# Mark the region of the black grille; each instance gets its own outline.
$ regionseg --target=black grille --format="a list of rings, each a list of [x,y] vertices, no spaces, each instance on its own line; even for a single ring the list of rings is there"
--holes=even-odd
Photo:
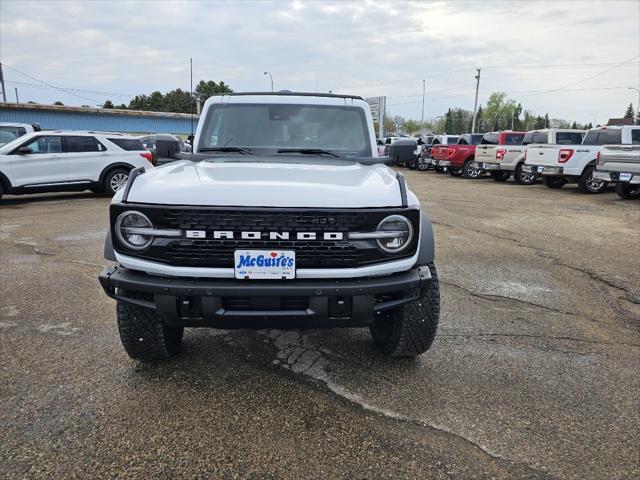
[[[366,214],[351,212],[338,212],[322,214],[318,213],[263,211],[236,211],[230,210],[214,211],[181,209],[167,211],[162,215],[163,225],[175,228],[199,230],[199,229],[214,230],[253,231],[287,231],[342,232],[355,231],[361,225],[366,222]]]
[[[148,250],[137,254],[119,247],[116,236],[112,235],[116,249],[130,255],[174,265],[184,266],[230,268],[234,267],[234,250],[291,250],[295,251],[297,268],[349,268],[372,264],[410,256],[415,253],[419,226],[419,212],[415,210],[399,209],[307,210],[279,209],[211,208],[201,207],[171,209],[138,205],[112,205],[111,210],[112,223],[125,208],[139,210],[147,215],[156,228],[206,231],[205,239],[182,239],[157,238]],[[387,216],[399,213],[405,215],[412,221],[416,234],[412,245],[400,255],[391,257],[381,252],[374,240],[348,240],[348,232],[374,231],[381,220]],[[239,237],[240,232],[262,232],[262,238],[254,240],[228,239],[213,239],[213,231],[232,231]],[[269,232],[289,232],[291,240],[269,240]],[[319,240],[297,240],[295,235],[300,232],[315,232]],[[327,232],[343,234],[343,240],[323,240],[323,234]]]
[[[309,301],[307,297],[222,297],[222,306],[225,310],[234,311],[300,311],[308,309]]]

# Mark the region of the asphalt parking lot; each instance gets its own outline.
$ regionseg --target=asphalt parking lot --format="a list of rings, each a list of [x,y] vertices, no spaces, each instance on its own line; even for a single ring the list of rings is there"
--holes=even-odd
[[[341,330],[295,332],[187,330],[182,354],[175,360],[149,365],[129,360],[119,342],[115,320],[115,305],[98,286],[109,199],[88,194],[54,194],[4,198],[0,210],[0,335],[1,339],[0,478],[122,477],[131,478],[503,478],[638,478],[640,474],[639,446],[640,416],[640,202],[623,201],[612,192],[597,196],[581,195],[573,185],[554,192],[540,185],[525,187],[486,180],[468,181],[441,174],[403,171],[434,223],[443,299],[441,326],[431,351],[416,360],[392,361],[375,352],[367,330]]]

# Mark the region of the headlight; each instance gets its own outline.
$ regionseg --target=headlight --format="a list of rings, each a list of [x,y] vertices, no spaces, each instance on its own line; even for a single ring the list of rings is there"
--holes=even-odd
[[[115,223],[115,232],[120,242],[129,249],[139,251],[146,249],[153,242],[153,236],[145,233],[149,232],[154,227],[148,217],[141,213],[136,211],[125,211],[118,216]]]
[[[411,223],[406,217],[399,215],[391,215],[381,221],[377,228],[377,241],[378,245],[384,252],[396,254],[406,249],[410,244],[413,238],[413,227]]]

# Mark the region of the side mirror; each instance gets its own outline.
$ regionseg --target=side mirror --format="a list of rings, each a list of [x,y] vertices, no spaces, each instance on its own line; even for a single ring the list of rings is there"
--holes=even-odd
[[[32,148],[22,146],[24,147],[20,147],[17,151],[18,154],[23,155],[29,154],[33,153],[33,152]]]
[[[155,150],[156,155],[158,159],[162,158],[177,159],[180,152],[180,142],[176,140],[168,140],[160,139],[156,141]]]

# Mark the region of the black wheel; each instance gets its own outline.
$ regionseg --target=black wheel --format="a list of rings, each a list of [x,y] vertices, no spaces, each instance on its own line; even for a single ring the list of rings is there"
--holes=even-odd
[[[511,172],[507,171],[494,171],[496,172],[491,172],[491,177],[496,181],[501,182],[505,182],[510,178],[511,174]]]
[[[523,171],[524,163],[519,163],[515,169],[514,178],[515,182],[521,185],[531,185],[536,183],[536,173],[527,173]]]
[[[616,192],[621,198],[626,199],[640,199],[640,184],[634,184],[634,185],[626,183],[617,183],[615,187]]]
[[[117,168],[112,170],[107,173],[104,179],[104,190],[108,195],[113,195],[119,190],[125,187],[129,177],[129,170],[122,168]]]
[[[583,172],[578,181],[579,190],[583,193],[596,194],[600,193],[605,190],[607,186],[607,182],[602,180],[597,179],[592,176],[594,172],[596,167],[592,165],[586,167]]]
[[[393,357],[411,357],[419,355],[427,351],[433,342],[437,329],[440,310],[440,296],[438,279],[435,264],[428,265],[433,280],[425,287],[416,291],[419,296],[419,300],[383,313],[376,318],[374,323],[370,328],[373,339],[379,350],[386,355]]]
[[[445,172],[444,171],[444,167],[436,166],[435,168],[436,172],[441,173]]]
[[[184,331],[183,327],[170,327],[166,326],[159,315],[153,311],[118,301],[117,306],[117,318],[118,328],[122,344],[126,352],[131,358],[139,360],[155,360],[168,358],[176,355],[179,351]]]
[[[478,178],[481,174],[481,170],[476,167],[472,166],[474,165],[474,161],[472,160],[467,160],[464,165],[463,168],[463,174],[464,178],[469,179],[473,179]]]
[[[449,167],[448,171],[450,175],[455,177],[459,177],[463,175],[463,167]]]
[[[0,182],[0,199],[1,201],[4,191],[2,184]]]
[[[566,181],[563,177],[545,176],[543,178],[543,183],[546,187],[554,189],[558,189],[563,187],[567,182]]]

